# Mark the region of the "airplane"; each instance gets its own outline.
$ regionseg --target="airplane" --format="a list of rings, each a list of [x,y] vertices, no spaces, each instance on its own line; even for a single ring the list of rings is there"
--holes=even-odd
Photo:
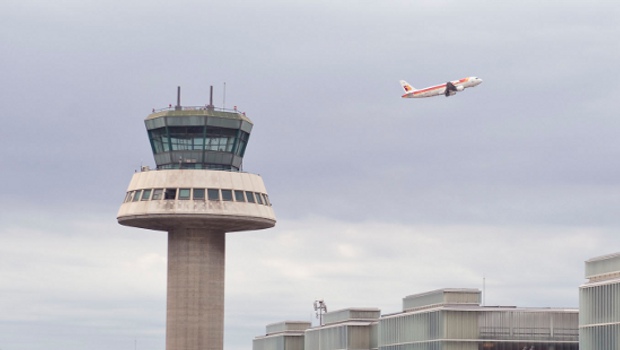
[[[458,92],[463,91],[465,88],[474,87],[482,83],[482,79],[475,77],[469,77],[453,81],[449,81],[444,84],[429,87],[422,89],[416,89],[402,79],[400,83],[406,93],[401,98],[414,98],[431,97],[440,95],[444,95],[447,97],[454,95]]]

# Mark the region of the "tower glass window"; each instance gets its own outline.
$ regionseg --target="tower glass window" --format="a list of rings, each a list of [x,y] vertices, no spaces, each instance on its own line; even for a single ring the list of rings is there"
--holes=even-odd
[[[232,190],[226,189],[222,189],[221,192],[222,196],[222,200],[227,201],[233,201]]]
[[[216,201],[220,200],[219,189],[208,189],[207,191],[209,200]]]
[[[232,129],[220,128],[208,128],[207,131],[206,145],[206,149],[212,151],[228,152],[232,152],[236,139],[236,130]]]
[[[243,191],[236,190],[234,191],[235,201],[240,202],[245,202],[245,198],[243,192]]]
[[[132,201],[134,201],[134,202],[139,200],[140,198],[141,192],[143,191],[139,190],[135,192]]]
[[[170,111],[164,114],[155,113],[145,120],[152,149],[158,169],[209,169],[231,171],[239,171],[249,138],[252,125],[248,118],[239,113],[207,110],[183,110],[182,112]]]
[[[151,195],[152,190],[150,189],[144,189],[142,195],[141,200],[146,201],[144,200],[149,200]]]
[[[204,147],[204,127],[199,127],[194,126],[190,127],[168,127],[170,138],[171,148],[173,151],[178,150],[202,150]]]
[[[271,206],[271,202],[270,204],[269,198],[267,194],[263,194],[264,196],[264,201],[265,205]]]
[[[157,154],[169,151],[169,142],[165,128],[161,128],[157,129],[148,131],[149,139],[152,145],[153,153]]]
[[[163,189],[154,189],[153,193],[152,200],[160,200],[162,197]]]
[[[187,188],[182,188],[180,189],[179,190],[179,194],[178,198],[181,200],[188,200],[190,199],[191,189]]]
[[[193,192],[193,199],[196,200],[204,200],[205,198],[205,189],[194,189]]]
[[[249,134],[243,131],[239,131],[239,138],[237,148],[235,152],[238,156],[243,157],[248,142],[249,136]]]
[[[255,203],[254,193],[252,192],[246,191],[246,195],[247,199],[248,202]]]
[[[175,188],[166,188],[164,194],[164,199],[168,200],[172,200],[176,199],[176,195],[177,189]]]

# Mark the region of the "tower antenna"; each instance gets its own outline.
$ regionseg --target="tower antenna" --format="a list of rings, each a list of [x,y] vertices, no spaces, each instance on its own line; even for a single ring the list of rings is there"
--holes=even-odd
[[[181,110],[181,88],[179,85],[177,88],[177,105],[175,106],[175,110]]]
[[[213,87],[211,84],[210,89],[209,105],[206,107],[211,110],[215,109],[214,108],[213,101]]]

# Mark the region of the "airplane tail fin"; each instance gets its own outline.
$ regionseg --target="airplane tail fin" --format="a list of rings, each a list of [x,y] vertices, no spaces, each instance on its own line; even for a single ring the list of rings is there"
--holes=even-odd
[[[407,93],[414,92],[412,91],[416,90],[415,88],[405,81],[404,80],[400,80],[400,83],[402,87],[405,91]]]

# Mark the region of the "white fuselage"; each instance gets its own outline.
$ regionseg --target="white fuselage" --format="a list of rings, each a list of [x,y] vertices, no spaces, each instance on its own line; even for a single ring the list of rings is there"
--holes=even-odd
[[[414,98],[431,97],[439,95],[444,95],[449,96],[454,95],[457,91],[461,91],[465,89],[465,88],[474,87],[482,83],[482,79],[475,77],[469,77],[453,81],[450,82],[456,90],[449,91],[446,95],[446,91],[448,83],[433,86],[421,89],[415,89],[404,94],[401,98]]]

